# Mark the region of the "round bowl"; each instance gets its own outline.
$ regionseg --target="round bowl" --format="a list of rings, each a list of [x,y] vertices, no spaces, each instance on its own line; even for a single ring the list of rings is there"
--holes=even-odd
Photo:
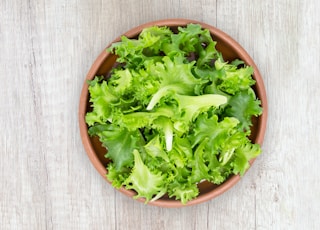
[[[253,124],[250,138],[253,143],[262,144],[266,128],[267,116],[267,99],[263,80],[255,63],[245,50],[233,39],[225,33],[210,25],[198,21],[183,19],[167,19],[147,23],[134,28],[123,34],[130,38],[136,37],[143,29],[154,25],[163,26],[167,26],[174,29],[180,26],[185,26],[190,23],[200,24],[204,28],[209,30],[214,40],[217,41],[216,49],[221,52],[225,60],[231,61],[237,58],[242,60],[248,65],[254,68],[253,78],[257,81],[253,88],[257,96],[261,101],[263,112],[261,116],[253,118]],[[81,93],[79,109],[79,122],[81,138],[85,149],[90,160],[96,169],[105,180],[110,183],[106,178],[107,171],[106,166],[110,161],[104,157],[107,150],[101,144],[97,137],[90,137],[88,134],[88,127],[85,121],[85,114],[90,110],[88,86],[86,80],[91,80],[97,75],[106,75],[113,66],[116,60],[116,56],[108,52],[104,49],[97,58],[93,64],[86,77]],[[217,185],[204,181],[198,185],[200,193],[198,197],[190,201],[186,204],[182,204],[180,201],[166,197],[163,197],[158,200],[147,203],[151,205],[166,207],[183,207],[202,203],[216,197],[225,192],[237,183],[242,178],[238,175],[232,175],[224,183]],[[121,186],[119,191],[132,198],[136,193],[132,190],[128,190]],[[112,42],[116,42],[120,40],[120,36]],[[137,201],[144,202],[144,199],[140,198]],[[254,159],[249,162],[252,164]],[[107,47],[111,45],[110,43]]]

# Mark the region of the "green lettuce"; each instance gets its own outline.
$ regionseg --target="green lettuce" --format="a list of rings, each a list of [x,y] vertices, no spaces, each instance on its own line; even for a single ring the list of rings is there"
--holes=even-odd
[[[260,146],[251,142],[249,138],[253,116],[259,116],[263,111],[252,87],[256,83],[252,77],[253,68],[244,64],[240,59],[230,63],[223,60],[222,54],[218,51],[209,31],[196,24],[190,24],[185,27],[179,27],[175,33],[167,27],[154,26],[143,30],[137,38],[131,39],[123,36],[120,42],[112,44],[108,51],[116,54],[118,64],[110,72],[111,78],[97,77],[89,82],[90,103],[91,107],[86,116],[90,136],[97,136],[108,151],[105,157],[111,160],[107,167],[107,177],[115,188],[123,187],[136,191],[135,198],[144,198],[146,202],[151,202],[160,198],[166,194],[185,204],[199,195],[198,183],[206,180],[215,184],[221,184],[232,174],[243,175],[250,166],[249,161],[259,155],[261,151]]]

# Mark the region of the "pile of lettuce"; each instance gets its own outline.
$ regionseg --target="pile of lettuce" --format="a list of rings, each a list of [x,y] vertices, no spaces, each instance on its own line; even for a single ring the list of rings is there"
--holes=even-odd
[[[198,196],[199,192],[197,185],[201,181],[206,180],[215,184],[220,184],[233,174],[243,175],[249,167],[249,160],[260,154],[260,145],[251,143],[249,139],[252,116],[259,116],[263,111],[252,87],[256,82],[252,79],[253,68],[244,64],[240,59],[229,63],[224,60],[221,53],[216,50],[216,43],[212,38],[209,31],[196,24],[190,24],[185,27],[179,27],[174,33],[170,28],[156,26],[144,29],[136,39],[130,39],[123,36],[120,42],[115,43],[107,50],[117,55],[117,65],[109,72],[109,77],[99,76],[88,82],[92,110],[86,114],[86,121],[89,127],[89,134],[98,136],[101,142],[108,150],[105,157],[112,160],[107,167],[107,177],[115,188],[123,187],[137,191],[135,198],[143,197],[147,202],[157,200],[166,194],[180,201],[184,204]]]

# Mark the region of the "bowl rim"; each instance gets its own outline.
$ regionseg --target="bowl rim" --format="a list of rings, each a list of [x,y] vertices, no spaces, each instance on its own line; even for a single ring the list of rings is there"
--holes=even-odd
[[[87,109],[89,94],[87,80],[92,80],[102,64],[111,54],[105,50],[111,45],[111,44],[120,40],[121,36],[134,37],[140,33],[142,29],[155,25],[160,26],[176,27],[177,26],[185,26],[190,23],[199,24],[204,28],[209,30],[211,34],[223,41],[233,48],[241,60],[245,61],[246,64],[252,66],[254,70],[253,78],[257,81],[255,85],[257,96],[261,101],[261,106],[263,109],[263,113],[259,117],[259,125],[255,140],[253,142],[261,145],[262,146],[266,128],[268,112],[267,97],[263,79],[256,65],[245,49],[240,44],[227,34],[219,29],[213,26],[199,21],[181,18],[174,18],[172,19],[165,19],[148,22],[135,27],[124,33],[112,41],[98,56],[92,65],[86,76],[81,92],[80,96],[78,116],[81,139],[86,152],[92,164],[102,177],[110,184],[112,183],[105,177],[107,170],[100,161],[95,152],[88,133],[88,128],[85,120],[85,116]],[[158,206],[170,208],[184,207],[199,204],[215,198],[228,190],[236,184],[242,178],[238,175],[234,175],[218,186],[219,189],[215,189],[209,192],[200,195],[186,204],[182,204],[179,200],[163,200],[159,199],[154,201],[146,203],[153,206]],[[129,197],[133,197],[136,193],[132,190],[128,190],[123,187],[117,190]],[[145,198],[138,198],[136,201],[145,202]],[[249,170],[255,159],[251,159]]]

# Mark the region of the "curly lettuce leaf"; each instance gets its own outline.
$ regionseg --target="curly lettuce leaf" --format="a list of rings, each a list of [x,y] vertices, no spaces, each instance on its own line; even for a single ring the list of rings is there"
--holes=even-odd
[[[154,27],[147,28],[142,31],[137,39],[130,39],[123,35],[120,42],[114,43],[107,50],[117,55],[117,62],[124,63],[127,68],[131,68],[136,69],[142,68],[147,60],[157,60],[161,59],[160,53],[163,45],[167,43],[170,37],[173,33],[169,28],[165,27],[158,27],[154,26]]]
[[[112,90],[110,89],[109,84],[105,81],[101,81],[103,82],[99,83],[103,78],[96,77],[94,80],[88,82],[89,84],[88,91],[89,89],[90,96],[90,100],[88,100],[92,103],[91,107],[94,109],[92,111],[87,113],[85,117],[86,123],[90,126],[94,125],[96,123],[102,124],[106,122],[107,120],[111,118],[111,113],[112,108],[111,108],[110,104],[115,102],[119,100],[117,96],[113,94]]]
[[[180,200],[182,204],[186,204],[189,201],[195,198],[199,195],[199,189],[195,183],[188,183],[175,181],[169,185],[168,192],[169,197],[175,197],[176,200]]]
[[[165,161],[168,162],[170,161],[167,153],[164,149],[164,147],[162,143],[161,144],[159,135],[157,135],[151,139],[144,147],[145,150],[147,154],[149,154],[152,158],[156,158],[157,157],[161,158]]]
[[[217,184],[223,182],[231,172],[235,173],[236,172],[242,174],[248,169],[249,165],[248,161],[258,156],[261,151],[259,145],[252,144],[244,132],[238,130],[239,121],[235,118],[226,117],[222,121],[218,121],[218,116],[209,117],[205,114],[201,114],[198,118],[195,124],[193,137],[191,137],[192,145],[196,148],[195,155],[197,166],[193,174],[193,181],[199,180],[200,176],[209,181],[211,181]]]
[[[138,150],[133,150],[134,160],[134,166],[130,175],[125,181],[124,184],[127,189],[133,189],[138,193],[133,197],[137,199],[141,197],[146,199],[146,203],[153,199],[155,200],[162,196],[166,193],[166,183],[165,176],[160,173],[162,172],[152,172],[143,162],[141,158]]]
[[[233,117],[239,120],[240,124],[239,129],[243,130],[249,134],[250,134],[250,128],[252,124],[252,119],[251,121],[252,116],[258,116],[262,114],[262,108],[260,107],[261,101],[256,98],[254,91],[250,88],[250,89],[238,92],[237,94],[232,97],[229,101],[228,106],[225,110],[225,116],[228,117]]]
[[[156,123],[158,123],[154,121],[161,117],[165,117],[170,118],[175,116],[174,110],[171,107],[167,106],[163,106],[151,111],[133,111],[125,114],[120,112],[121,111],[116,114],[114,114],[113,123],[117,124],[121,127],[123,127],[129,130],[130,131],[134,131],[141,128],[148,127],[152,127],[150,126],[156,127]],[[157,125],[160,129],[162,128],[161,124]]]
[[[118,127],[118,126],[110,124],[106,124],[102,125],[96,125],[89,128],[89,135],[98,135],[101,142],[108,150],[105,157],[111,159],[116,169],[118,170],[126,166],[131,166],[133,161],[133,157],[132,153],[134,149],[139,149],[143,144],[139,130],[133,131],[128,131],[127,129]]]
[[[163,59],[163,63],[156,63],[153,65],[148,66],[147,70],[151,75],[158,76],[160,80],[160,86],[157,92],[153,96],[150,101],[147,107],[147,110],[152,110],[162,97],[172,93],[172,92],[184,95],[194,95],[194,86],[202,82],[200,79],[195,78],[191,71],[191,69],[194,63],[187,64],[183,63],[178,59],[171,60],[170,58],[165,56]]]
[[[236,128],[239,122],[236,118],[231,117],[227,117],[223,120],[219,122],[217,114],[212,116],[213,117],[208,117],[208,114],[201,114],[197,119],[194,126],[193,131],[194,131],[191,137],[193,141],[192,142],[193,147],[197,145],[206,138],[208,138],[210,146],[211,152],[216,152],[224,141],[228,137],[237,131]]]
[[[208,94],[197,96],[181,95],[177,94],[173,96],[174,98],[177,102],[181,113],[183,118],[185,119],[186,123],[189,123],[195,119],[199,114],[209,110],[212,107],[217,108],[222,105],[226,103],[227,103],[227,97],[221,95],[215,94]]]
[[[236,174],[240,174],[242,177],[244,174],[250,166],[249,161],[255,158],[261,153],[261,149],[259,145],[258,144],[254,144],[247,142],[249,143],[247,143],[239,148],[235,151],[235,158],[233,162],[232,163],[233,169],[233,173]]]
[[[246,66],[242,68],[238,68],[237,66],[233,64],[229,64],[226,62],[222,62],[218,59],[215,63],[215,67],[218,72],[219,72],[218,79],[220,83],[217,87],[221,90],[232,95],[233,95],[242,90],[246,90],[250,88],[251,86],[255,84],[255,80],[253,80],[252,76],[253,72],[253,68],[250,66]],[[241,64],[238,62],[236,62],[236,64]]]
[[[129,69],[118,69],[113,72],[112,76],[108,81],[108,83],[112,89],[112,92],[118,97],[128,93],[128,90],[130,94],[133,77]]]
[[[113,187],[117,188],[118,189],[123,186],[124,183],[131,173],[131,168],[129,167],[123,167],[120,169],[118,169],[116,168],[114,163],[112,162],[108,164],[107,168],[107,172],[106,176],[109,181],[111,181]]]

